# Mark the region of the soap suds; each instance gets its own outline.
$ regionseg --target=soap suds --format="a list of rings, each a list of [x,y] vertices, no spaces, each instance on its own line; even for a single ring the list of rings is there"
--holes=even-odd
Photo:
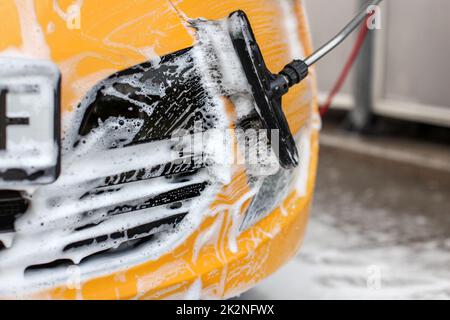
[[[50,59],[50,50],[46,42],[44,33],[41,25],[39,24],[35,8],[34,1],[26,0],[15,0],[17,10],[19,17],[22,39],[22,46],[21,51],[24,55],[35,58],[42,59]]]
[[[123,270],[144,262],[155,259],[181,245],[199,226],[206,216],[211,215],[210,205],[224,185],[230,182],[235,168],[214,164],[200,170],[187,181],[172,182],[163,177],[99,189],[101,193],[82,197],[95,189],[103,182],[105,177],[117,175],[127,171],[151,168],[173,160],[173,141],[164,140],[121,148],[134,137],[142,126],[142,122],[117,117],[106,119],[74,148],[75,141],[81,141],[77,131],[88,105],[94,101],[94,96],[88,95],[72,114],[65,116],[63,125],[66,129],[63,143],[62,174],[59,180],[54,184],[29,190],[32,201],[32,205],[26,214],[17,221],[15,235],[2,235],[0,240],[9,245],[10,249],[0,252],[0,295],[11,295],[24,296],[32,292],[64,284],[67,276],[64,267],[25,274],[25,269],[32,265],[48,263],[60,259],[66,259],[79,264],[81,281]],[[185,18],[194,26],[198,43],[192,50],[195,64],[202,74],[202,85],[211,98],[213,108],[207,111],[217,117],[216,128],[224,130],[231,126],[220,96],[229,96],[235,105],[238,120],[248,115],[255,107],[250,95],[250,89],[231,42],[226,21],[193,20]],[[120,248],[121,244],[134,239],[122,238],[95,242],[88,246],[66,251],[64,247],[78,241],[109,234],[183,213],[190,212],[172,231],[155,232],[155,238],[149,243],[129,251],[119,251],[110,256],[101,256],[92,261],[82,262],[85,257],[102,251]],[[215,235],[223,222],[220,218],[225,210],[229,212],[227,242],[230,252],[237,252],[237,242],[243,217],[241,206],[257,194],[261,186],[263,177],[253,177],[250,191],[242,195],[238,202],[230,206],[223,206],[214,213],[218,215],[217,223],[197,238],[193,260],[197,259],[200,251]],[[141,200],[146,197],[207,180],[207,185],[199,197],[185,201],[180,209],[170,209],[164,206],[147,208],[117,216],[108,216],[111,207]],[[175,276],[186,266],[170,265],[138,281],[138,291],[143,294],[171,276]],[[95,88],[106,94],[123,99],[145,110],[149,116],[153,113],[152,106],[144,105],[109,86],[103,89]],[[24,49],[38,48],[39,55],[50,57],[41,29]],[[231,154],[231,146],[205,150],[210,159],[219,159],[221,154]],[[201,296],[202,282],[199,278],[188,288],[187,297],[197,298]],[[164,88],[154,87],[149,83],[142,87],[148,94],[164,96]],[[153,47],[146,47],[142,53],[148,58],[152,58]],[[222,271],[221,292],[225,292],[226,268]],[[74,231],[87,223],[93,223],[95,227]],[[122,78],[122,83],[135,84],[133,78]],[[309,158],[300,167],[307,172],[309,168]],[[213,135],[205,145],[218,144]],[[123,141],[114,149],[109,149],[118,141]],[[219,87],[216,82],[220,77],[222,83]],[[293,51],[298,51],[300,47],[295,45]],[[158,65],[159,58],[151,62]],[[117,45],[107,41],[109,45]],[[279,232],[275,227],[274,233]]]
[[[49,287],[64,284],[67,276],[64,268],[54,268],[25,274],[25,269],[30,266],[44,264],[57,260],[71,261],[80,269],[81,281],[131,267],[137,264],[157,258],[181,244],[200,224],[209,212],[208,208],[223,184],[230,182],[232,168],[210,166],[201,170],[186,181],[174,182],[164,177],[113,186],[109,192],[103,192],[85,197],[107,177],[143,168],[149,169],[174,160],[173,141],[165,140],[124,147],[137,133],[143,124],[141,120],[132,120],[119,117],[107,119],[80,141],[78,131],[87,107],[96,97],[88,94],[75,111],[63,119],[65,131],[62,147],[62,173],[56,183],[30,190],[32,199],[30,208],[15,224],[16,232],[12,235],[2,235],[2,241],[11,249],[0,251],[0,295],[12,294],[20,296]],[[151,230],[156,236],[150,243],[124,252],[119,251],[110,257],[100,256],[92,261],[81,262],[87,257],[101,251],[113,249],[132,239],[124,237],[107,239],[71,250],[65,248],[84,239],[94,239],[170,217],[188,211],[188,215],[170,232]],[[200,196],[186,201],[180,209],[171,209],[164,206],[153,207],[109,217],[112,208],[144,199],[150,195],[156,195],[203,181],[208,182]],[[164,88],[152,86],[151,81],[142,85],[133,77],[123,77],[104,81],[92,89],[92,93],[98,92],[123,99],[141,108],[150,116],[153,112],[152,107],[136,101],[116,90],[113,84],[122,83],[141,88],[143,94],[165,97]],[[202,83],[212,99],[211,108],[207,111],[216,118],[215,129],[227,130],[230,124],[217,88],[206,76]],[[213,160],[221,158],[216,154],[231,154],[231,144],[220,147],[204,149],[206,156]],[[196,59],[201,59],[211,48],[199,45],[193,49]],[[213,135],[206,135],[205,147],[218,143]],[[237,67],[235,53],[226,58]],[[89,224],[94,224],[89,229],[75,230]],[[232,53],[231,42],[227,42],[227,52]],[[181,70],[184,62],[180,60],[178,64]],[[222,42],[214,45],[225,48]],[[42,47],[35,43],[31,46]],[[234,73],[227,76],[234,77]]]

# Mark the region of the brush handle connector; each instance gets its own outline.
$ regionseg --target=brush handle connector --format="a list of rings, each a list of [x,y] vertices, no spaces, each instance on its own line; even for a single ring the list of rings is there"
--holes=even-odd
[[[293,60],[292,62],[285,66],[281,72],[277,75],[271,83],[271,97],[274,98],[280,97],[288,92],[289,88],[299,83],[307,77],[309,73],[309,69],[305,62],[301,60]]]

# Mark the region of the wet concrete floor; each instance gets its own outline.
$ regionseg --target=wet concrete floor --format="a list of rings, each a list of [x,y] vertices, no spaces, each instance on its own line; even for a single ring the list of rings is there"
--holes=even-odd
[[[450,173],[403,162],[394,161],[353,152],[329,145],[322,146],[315,199],[304,244],[298,256],[274,275],[241,297],[241,299],[450,299]]]

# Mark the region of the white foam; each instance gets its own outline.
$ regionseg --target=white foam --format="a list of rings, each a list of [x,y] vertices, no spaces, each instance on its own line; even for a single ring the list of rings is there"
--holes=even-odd
[[[171,148],[175,142],[170,140],[160,141],[123,148],[109,149],[120,139],[123,146],[132,140],[143,124],[141,119],[136,121],[119,118],[110,118],[102,123],[74,147],[75,142],[79,140],[78,130],[87,107],[94,101],[95,96],[89,93],[73,114],[65,116],[63,122],[64,132],[61,176],[55,183],[29,190],[32,201],[28,212],[15,223],[16,234],[2,235],[3,244],[11,248],[0,252],[0,294],[14,294],[22,296],[44,288],[64,284],[67,276],[64,268],[37,272],[25,276],[24,271],[28,266],[48,263],[55,260],[66,259],[78,263],[87,256],[109,248],[115,248],[130,238],[110,239],[74,250],[64,251],[65,247],[72,243],[135,227],[189,210],[190,214],[182,221],[174,232],[161,232],[150,244],[110,257],[105,257],[78,265],[83,280],[124,269],[146,261],[155,259],[179,245],[198,227],[221,186],[231,181],[231,167],[212,166],[202,170],[187,182],[173,183],[164,177],[122,185],[113,195],[105,193],[78,200],[87,192],[93,189],[105,177],[143,168],[150,168],[175,160]],[[211,182],[199,197],[185,202],[184,207],[178,210],[170,210],[165,207],[150,208],[110,218],[95,227],[75,232],[75,228],[105,219],[108,208],[137,200],[202,181]],[[202,83],[213,99],[211,106],[207,111],[217,118],[216,128],[224,130],[230,126],[223,104],[212,82],[205,78]],[[91,92],[99,90],[126,100],[142,108],[150,116],[153,112],[152,106],[143,105],[113,89],[112,81],[137,86],[137,77],[117,77],[113,80],[108,80],[97,86]],[[206,158],[217,160],[221,154],[231,154],[231,145],[213,148],[207,147],[218,143],[216,135],[208,135],[204,142]],[[164,97],[165,88],[156,87],[151,82],[139,85],[143,93]],[[189,62],[181,60],[175,62],[180,66]],[[85,217],[86,212],[93,212],[89,218]],[[203,48],[196,49],[199,55]]]
[[[56,183],[28,190],[32,199],[29,211],[16,222],[16,232],[14,236],[3,234],[1,239],[12,249],[0,251],[0,295],[15,295],[24,296],[32,292],[64,284],[68,277],[64,268],[25,275],[24,271],[28,266],[46,263],[60,259],[68,259],[77,263],[87,256],[105,249],[114,248],[129,239],[111,240],[64,252],[65,245],[89,238],[141,225],[182,212],[162,207],[144,209],[139,212],[112,217],[96,227],[75,232],[76,228],[86,223],[100,221],[106,217],[108,207],[118,205],[205,180],[211,182],[200,196],[186,202],[189,213],[173,232],[163,232],[155,236],[154,240],[148,244],[130,251],[117,253],[112,257],[105,256],[77,265],[80,269],[81,281],[123,270],[144,262],[156,259],[183,243],[199,226],[207,215],[221,214],[226,211],[230,212],[228,243],[230,251],[237,252],[237,240],[242,219],[241,210],[244,203],[258,192],[262,183],[252,183],[250,191],[242,195],[239,201],[231,206],[224,206],[212,213],[209,207],[223,185],[229,183],[236,168],[232,166],[214,165],[202,170],[188,182],[170,183],[163,178],[159,178],[122,185],[112,196],[107,193],[92,196],[79,200],[82,195],[96,187],[103,177],[143,168],[150,168],[173,160],[172,147],[173,141],[168,140],[122,148],[108,149],[119,140],[125,138],[123,145],[132,140],[143,124],[139,121],[131,121],[119,118],[111,118],[102,123],[74,148],[74,143],[80,138],[77,131],[87,107],[94,101],[95,95],[87,95],[73,114],[65,115],[63,120],[64,134],[61,176]],[[216,116],[216,128],[224,130],[231,126],[221,96],[230,96],[235,104],[238,118],[246,116],[254,107],[248,84],[230,38],[226,21],[214,22],[202,20],[191,20],[197,29],[198,44],[193,49],[194,62],[203,75],[202,84],[212,100],[210,108],[206,111]],[[204,147],[205,154],[216,163],[219,158],[233,153],[231,144],[219,148]],[[105,93],[124,99],[144,109],[149,116],[153,113],[152,106],[143,105],[106,85]],[[195,251],[197,257],[203,245],[212,238],[211,232],[206,232],[197,240]],[[142,87],[146,93],[163,97],[165,93],[164,88],[156,88],[149,83]],[[195,281],[188,293],[188,297],[199,297],[202,289],[201,281]],[[220,145],[218,138],[211,134],[204,146]],[[124,77],[118,80],[133,85],[136,78]],[[140,285],[143,292],[155,283],[147,284],[143,278]],[[222,79],[222,84],[217,86],[217,78]],[[86,212],[92,212],[88,219],[84,216]],[[177,64],[184,64],[180,59]]]
[[[37,18],[34,1],[24,0],[15,0],[16,7],[18,12],[22,38],[22,47],[18,49],[23,56],[41,59],[50,59],[50,50],[46,42],[44,33],[42,27],[39,23]]]

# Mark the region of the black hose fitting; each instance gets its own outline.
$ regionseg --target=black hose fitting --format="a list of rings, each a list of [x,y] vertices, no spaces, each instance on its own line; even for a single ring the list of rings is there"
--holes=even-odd
[[[281,97],[286,94],[289,90],[289,88],[299,83],[308,76],[309,72],[308,65],[304,61],[300,60],[293,60],[290,64],[286,65],[282,71],[277,75],[275,75],[274,79],[270,83],[270,98],[277,98]]]
[[[291,87],[299,83],[307,77],[309,73],[309,68],[307,64],[303,61],[301,60],[293,60],[293,61],[284,67],[284,68],[279,74],[284,76],[287,79],[289,87]]]

